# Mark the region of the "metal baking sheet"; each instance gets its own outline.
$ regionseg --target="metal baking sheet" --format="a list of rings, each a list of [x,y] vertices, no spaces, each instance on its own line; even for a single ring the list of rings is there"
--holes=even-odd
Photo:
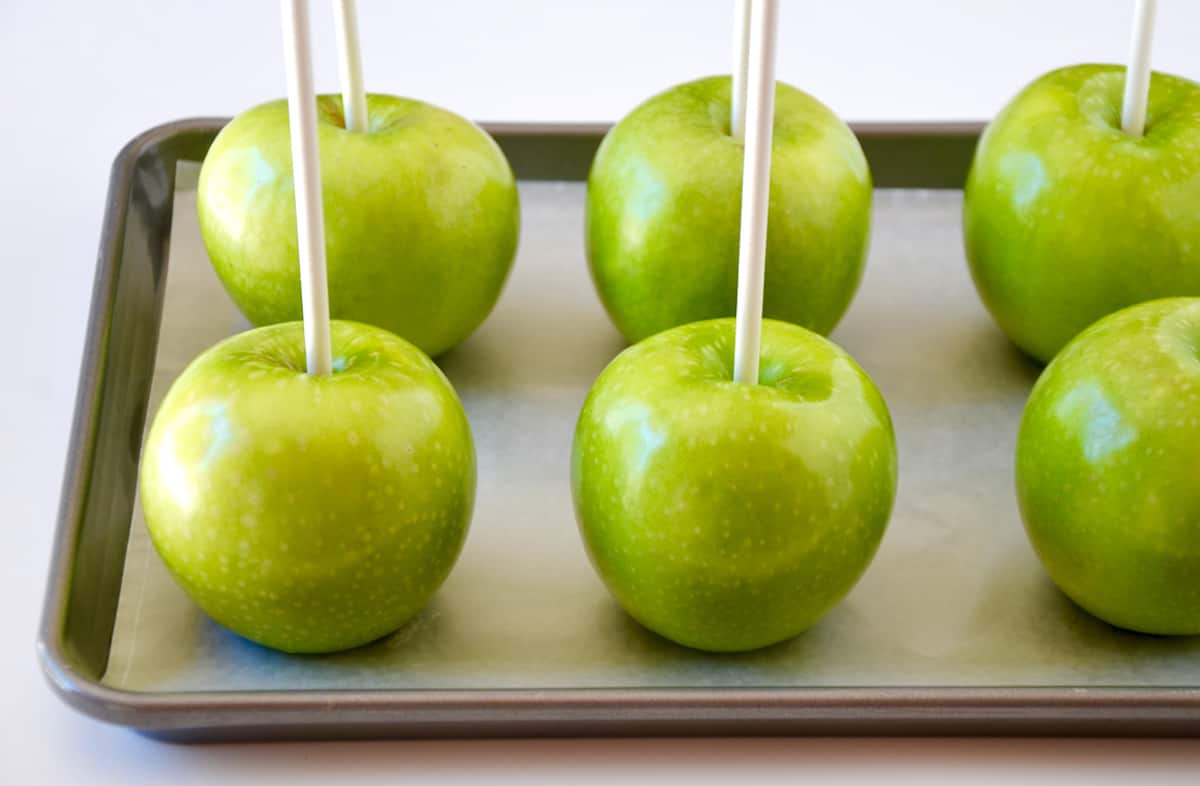
[[[220,121],[199,120],[164,126],[133,142],[115,166],[40,649],[50,682],[67,701],[91,715],[175,740],[319,737],[847,733],[930,734],[1200,734],[1200,639],[1155,638],[1118,631],[1084,614],[1054,589],[1026,544],[1013,497],[1012,456],[1020,409],[1038,371],[997,332],[972,291],[960,241],[961,184],[978,130],[977,126],[859,127],[878,185],[871,251],[863,287],[834,336],[869,371],[887,399],[897,430],[901,477],[894,514],[875,562],[850,596],[813,630],[789,642],[742,656],[687,651],[642,629],[619,611],[589,567],[573,520],[567,463],[574,420],[592,380],[623,345],[594,296],[583,255],[584,179],[601,127],[493,127],[522,180],[523,237],[512,277],[494,313],[473,338],[438,360],[463,399],[477,442],[480,469],[477,507],[466,550],[429,608],[394,635],[364,648],[329,656],[288,656],[251,644],[211,623],[172,582],[150,544],[135,498],[136,463],[145,421],[175,376],[205,347],[248,326],[222,290],[205,256],[195,216],[195,172]]]

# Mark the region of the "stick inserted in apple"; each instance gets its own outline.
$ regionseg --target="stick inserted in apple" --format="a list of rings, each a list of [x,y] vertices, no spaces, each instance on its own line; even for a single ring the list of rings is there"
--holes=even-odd
[[[735,14],[734,78],[710,77],[673,87],[638,106],[606,135],[595,157],[588,180],[586,242],[590,270],[598,295],[618,330],[632,343],[678,324],[735,315],[741,181],[745,35],[743,1]],[[828,335],[846,311],[861,281],[868,246],[872,185],[868,164],[856,137],[830,109],[799,89],[780,83],[776,87],[769,239],[766,258],[765,315]]]
[[[494,140],[475,124],[448,111],[420,101],[381,94],[364,95],[352,1],[341,0],[338,16],[343,96],[320,96],[317,101],[318,133],[326,175],[323,182],[332,316],[383,326],[435,357],[463,341],[484,321],[498,299],[513,262],[519,236],[519,197],[512,169]],[[205,158],[199,179],[198,212],[204,241],[215,270],[235,303],[253,324],[264,325],[301,318],[287,102],[274,100],[238,115],[218,135]]]
[[[424,606],[450,571],[465,540],[475,493],[475,452],[464,410],[447,380],[429,358],[415,346],[385,330],[362,323],[329,320],[316,115],[309,58],[306,0],[282,0],[285,21],[294,180],[297,236],[287,246],[298,245],[304,321],[266,326],[232,337],[201,354],[172,385],[154,419],[142,454],[140,490],[147,526],[156,549],[181,586],[213,619],[248,639],[288,652],[325,652],[363,645],[396,629]],[[368,219],[343,215],[343,222]]]
[[[1000,112],[981,138],[966,186],[963,218],[966,253],[979,295],[1002,330],[1024,351],[1045,363],[1080,330],[1107,314],[1134,303],[1165,296],[1200,295],[1200,84],[1149,70],[1150,29],[1153,1],[1139,0],[1129,68],[1112,65],[1079,65],[1056,70],[1034,81]]]
[[[669,328],[622,352],[600,375],[586,399],[576,428],[572,459],[573,494],[580,531],[596,570],[621,606],[644,626],[677,643],[708,651],[740,651],[762,647],[792,637],[813,625],[851,589],[872,559],[888,522],[896,485],[896,446],[885,401],[865,372],[840,347],[801,326],[761,318],[765,268],[769,302],[768,193],[771,166],[776,0],[752,0],[751,65],[748,82],[737,316]],[[666,280],[657,295],[672,299],[674,281]]]

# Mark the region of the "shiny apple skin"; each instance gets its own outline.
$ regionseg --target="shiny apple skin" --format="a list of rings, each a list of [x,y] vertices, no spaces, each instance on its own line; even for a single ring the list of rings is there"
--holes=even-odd
[[[760,385],[732,382],[734,320],[722,318],[667,330],[624,351],[598,377],[579,416],[573,449],[572,478],[577,521],[593,565],[620,605],[645,627],[683,646],[725,652],[757,649],[794,636],[811,627],[851,589],[868,566],[882,538],[895,495],[897,468],[894,432],[884,400],[865,372],[839,347],[805,328],[771,320],[764,323]]]
[[[608,133],[597,152],[588,180],[586,233],[589,266],[599,297],[617,328],[631,343],[681,323],[735,315],[744,146],[730,135],[730,78],[711,77],[676,86],[638,106]],[[867,253],[873,185],[866,159],[855,135],[828,107],[796,88],[780,82],[776,88],[765,284],[764,315],[828,334],[846,311],[860,283]]]
[[[513,172],[497,143],[480,128],[447,110],[414,99],[368,94],[369,134],[345,130],[339,96],[318,97],[318,125],[331,316],[381,326],[435,357],[461,342],[483,322],[497,301],[513,264],[520,226],[519,198]],[[219,132],[204,160],[198,183],[198,215],[203,238],[215,271],[235,303],[250,321],[259,326],[302,318],[287,103],[275,100],[241,113]]]
[[[472,511],[476,483],[474,450],[467,419],[451,386],[432,361],[412,345],[379,328],[336,320],[332,326],[334,372],[320,377],[305,374],[302,323],[283,323],[235,335],[201,354],[172,385],[154,418],[141,459],[141,502],[152,541],[169,570],[198,605],[217,622],[251,640],[286,652],[319,653],[359,646],[391,633],[418,612],[446,578],[464,543]]]
[[[965,189],[963,219],[966,254],[978,293],[998,325],[1019,348],[1042,362],[1048,362],[1068,341],[1099,318],[1132,304],[1163,297],[1200,295],[1200,84],[1158,72],[1152,75],[1145,135],[1136,138],[1120,129],[1125,68],[1111,65],[1078,65],[1054,71],[1029,84],[989,125],[978,146]]]
[[[1051,578],[1078,605],[1114,626],[1151,634],[1200,635],[1200,299],[1170,298],[1134,306],[1102,319],[1068,344],[1047,367],[1036,384],[1022,418],[1016,454],[1016,480],[1021,512],[1029,538]]]

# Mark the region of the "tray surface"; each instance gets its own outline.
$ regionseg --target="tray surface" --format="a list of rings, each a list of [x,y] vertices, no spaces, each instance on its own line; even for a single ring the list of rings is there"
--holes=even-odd
[[[929,688],[964,689],[920,700],[926,711],[952,718],[973,696],[1020,725],[1022,698],[1051,687],[1050,699],[1078,694],[1080,712],[1086,715],[1088,690],[1112,688],[1135,704],[1172,712],[1172,718],[1200,725],[1200,639],[1153,638],[1115,630],[1074,607],[1047,580],[1024,537],[1013,493],[1013,449],[1020,410],[1039,369],[1013,349],[991,323],[972,288],[961,248],[959,191],[881,190],[876,192],[870,257],[861,290],[833,338],[854,356],[881,388],[895,421],[901,478],[893,517],[875,561],[854,591],[813,630],[789,642],[742,656],[687,651],[645,631],[619,611],[589,567],[572,515],[567,463],[574,422],[590,384],[622,345],[591,288],[583,253],[583,183],[526,180],[521,185],[523,237],[512,277],[494,313],[472,339],[438,360],[462,398],[476,438],[480,472],[476,511],[464,554],[432,605],[398,633],[366,648],[324,657],[288,657],[244,641],[209,621],[172,582],[150,544],[139,509],[135,506],[106,666],[99,681],[111,703],[125,696],[170,696],[175,712],[197,707],[188,697],[239,696],[246,707],[269,692],[347,691],[347,706],[403,695],[428,697],[433,710],[446,691],[523,691],[610,695],[610,732],[633,731],[675,689],[738,690],[766,706],[803,688],[846,689],[856,701],[826,707],[827,730],[854,729],[853,704],[866,722],[896,688],[910,698]],[[223,292],[206,258],[195,217],[195,163],[184,162],[176,177],[165,290],[148,410],[152,414],[170,382],[200,350],[248,326]],[[118,720],[147,728],[200,729],[205,719],[155,721],[135,713]],[[713,699],[712,719],[753,721],[752,702],[726,708]],[[270,725],[262,718],[239,721],[233,699],[211,725]],[[1112,722],[1135,719],[1131,710],[1104,716]]]

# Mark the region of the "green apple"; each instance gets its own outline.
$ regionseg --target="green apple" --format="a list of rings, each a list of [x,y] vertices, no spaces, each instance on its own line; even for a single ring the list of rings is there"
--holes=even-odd
[[[1016,480],[1021,512],[1029,538],[1049,574],[1064,593],[1092,614],[1116,626],[1152,634],[1200,634],[1200,403],[1200,299],[1170,298],[1133,306],[1100,320],[1068,344],[1045,369],[1034,388],[1022,418],[1016,453]]]
[[[669,329],[624,351],[602,372],[586,400],[574,436],[572,478],[577,519],[592,563],[618,602],[642,625],[682,645],[709,651],[743,651],[776,643],[808,629],[851,589],[873,558],[889,517],[896,486],[896,450],[892,424],[884,400],[865,372],[839,347],[802,327],[769,320],[764,323],[759,385],[732,382],[734,319],[717,319]]]
[[[965,189],[964,228],[966,253],[979,295],[1003,331],[1025,352],[1046,363],[1072,338],[1095,320],[1134,303],[1167,296],[1200,295],[1200,84],[1165,74],[1152,74],[1145,134],[1136,138],[1120,128],[1125,68],[1111,65],[1079,65],[1050,72],[1027,87],[990,123],[978,146]]]
[[[336,321],[331,325],[335,372],[320,377],[306,375],[303,324],[296,322],[267,326],[231,337],[200,355],[172,385],[154,419],[141,458],[140,496],[150,535],[165,564],[196,603],[216,621],[250,640],[287,652],[328,652],[365,644],[396,629],[423,607],[446,577],[463,545],[472,511],[475,487],[474,447],[463,408],[442,372],[413,345],[381,329],[358,323]]]
[[[643,103],[616,125],[603,140],[590,171],[587,196],[587,250],[591,274],[601,300],[620,332],[631,342],[681,324],[735,314],[742,180],[743,146],[730,135],[730,78],[711,77],[677,86]],[[856,137],[825,105],[794,87],[780,83],[776,86],[764,315],[828,334],[844,314],[861,280],[868,243],[872,189],[869,167]]]
[[[453,113],[418,101],[383,95],[368,95],[369,134],[346,131],[339,96],[318,97],[318,122],[331,315],[384,327],[435,356],[461,342],[485,319],[497,300],[512,265],[519,233],[519,203],[513,172],[496,143],[478,127]],[[203,237],[214,267],[232,298],[251,322],[262,325],[302,318],[287,103],[282,99],[253,108],[235,118],[218,134],[204,161],[198,185],[198,212]]]

